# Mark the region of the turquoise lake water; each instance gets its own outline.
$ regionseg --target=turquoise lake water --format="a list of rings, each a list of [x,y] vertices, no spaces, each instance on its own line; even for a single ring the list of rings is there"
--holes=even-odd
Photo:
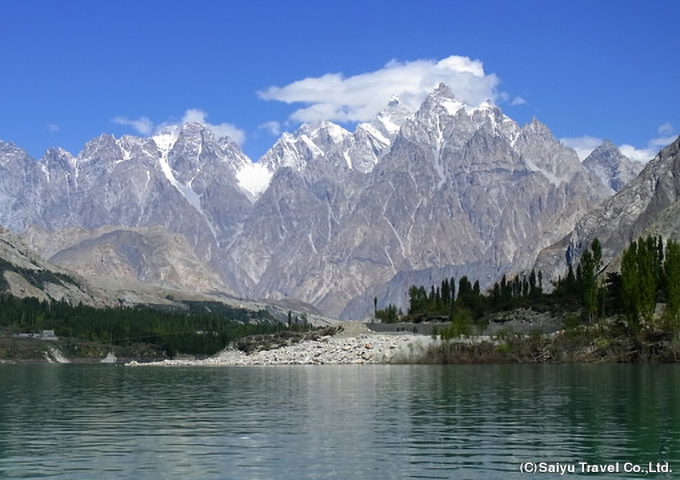
[[[672,365],[560,365],[392,366],[388,365],[190,368],[134,368],[111,365],[0,365],[0,478],[120,479],[368,479],[435,478],[476,479],[537,478],[585,478],[582,468],[618,468],[620,472],[591,474],[588,478],[680,478],[680,368]],[[519,468],[566,469],[564,476],[557,473],[523,474]],[[640,469],[639,473],[624,473],[624,469]],[[666,468],[677,472],[657,472]]]

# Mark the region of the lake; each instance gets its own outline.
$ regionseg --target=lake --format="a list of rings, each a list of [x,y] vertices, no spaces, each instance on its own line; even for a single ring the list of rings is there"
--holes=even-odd
[[[587,478],[673,478],[680,475],[680,367],[670,365],[549,365],[404,366],[370,365],[186,368],[127,367],[111,365],[25,365],[0,365],[0,478],[129,479],[388,479],[415,478],[498,479],[529,477],[519,469],[547,471],[537,478],[562,478],[560,470],[573,479],[586,476],[582,469],[616,469],[620,472],[598,473]]]

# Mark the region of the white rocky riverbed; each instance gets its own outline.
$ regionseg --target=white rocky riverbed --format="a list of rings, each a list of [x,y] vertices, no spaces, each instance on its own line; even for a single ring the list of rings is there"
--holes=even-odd
[[[246,365],[361,364],[396,363],[411,363],[417,360],[429,346],[439,341],[427,336],[408,333],[376,333],[369,331],[364,324],[356,323],[345,326],[344,331],[336,335],[323,337],[318,340],[309,340],[276,349],[260,351],[251,355],[235,349],[229,349],[205,360],[167,360],[160,362],[141,364],[134,361],[129,363],[130,366],[213,366]]]

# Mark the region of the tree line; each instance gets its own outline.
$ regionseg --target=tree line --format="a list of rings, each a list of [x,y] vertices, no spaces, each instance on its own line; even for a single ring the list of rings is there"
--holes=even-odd
[[[566,276],[555,280],[551,294],[544,293],[543,274],[534,270],[508,279],[505,275],[485,293],[481,293],[478,280],[473,283],[465,275],[456,282],[455,278],[445,279],[438,285],[432,285],[428,291],[424,286],[412,285],[408,291],[409,307],[405,316],[393,305],[378,311],[376,298],[376,317],[383,321],[394,322],[401,320],[418,321],[425,319],[448,319],[455,324],[458,319],[469,319],[483,330],[484,324],[479,320],[488,313],[511,310],[522,307],[535,307],[581,309],[584,321],[590,323],[605,316],[622,315],[630,332],[636,334],[645,329],[677,330],[680,325],[680,244],[673,240],[664,241],[661,236],[636,240],[623,252],[620,272],[604,272],[602,257],[602,246],[597,237],[583,252],[577,264],[570,264]],[[655,321],[654,315],[657,303],[666,303],[665,312],[661,320]],[[458,331],[467,330],[459,325]]]
[[[142,306],[131,308],[107,308],[103,309],[80,305],[74,306],[63,301],[57,302],[40,301],[34,298],[20,298],[7,294],[0,294],[0,326],[23,332],[39,332],[45,329],[54,330],[56,335],[120,346],[127,346],[140,343],[154,345],[171,357],[181,353],[199,355],[213,355],[232,342],[247,335],[274,333],[282,327],[266,310],[254,311],[235,308],[216,302],[184,302],[185,309],[164,309],[160,307]]]

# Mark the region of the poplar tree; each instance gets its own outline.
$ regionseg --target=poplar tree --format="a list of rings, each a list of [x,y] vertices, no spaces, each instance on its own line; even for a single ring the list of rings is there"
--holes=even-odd
[[[589,249],[583,252],[580,263],[579,262],[580,280],[580,288],[583,304],[588,314],[591,323],[594,315],[597,311],[597,301],[598,287],[596,277],[596,264],[593,253],[592,255]]]
[[[666,310],[674,328],[679,327],[680,313],[680,244],[672,240],[669,240],[666,247],[665,264],[664,262],[665,284]]]
[[[639,272],[637,260],[637,252],[638,246],[635,240],[624,252],[621,265],[621,298],[626,315],[628,318],[628,327],[634,332],[639,332],[640,293],[639,286]]]
[[[449,309],[451,304],[451,297],[450,293],[449,280],[445,278],[442,282],[441,288],[441,292],[442,302],[445,309]]]
[[[637,253],[638,259],[638,268],[640,296],[640,314],[647,324],[652,324],[656,303],[656,297],[658,273],[657,263],[656,246],[649,237],[646,243],[639,242]]]

